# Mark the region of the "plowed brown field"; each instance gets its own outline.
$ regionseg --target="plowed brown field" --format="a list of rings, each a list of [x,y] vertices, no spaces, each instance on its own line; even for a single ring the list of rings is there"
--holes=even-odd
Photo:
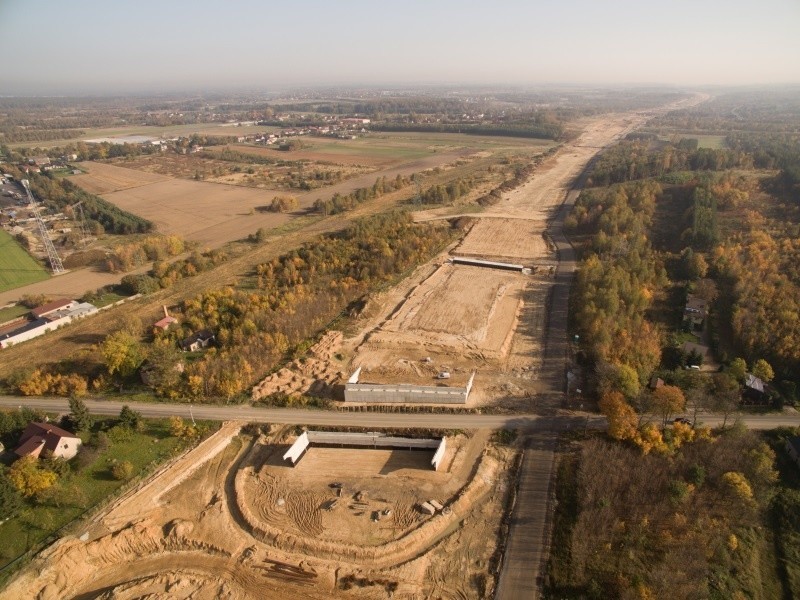
[[[78,165],[85,173],[73,177],[72,181],[88,192],[100,195],[117,191],[169,180],[169,177],[154,173],[125,168],[103,163],[91,162],[83,162]]]

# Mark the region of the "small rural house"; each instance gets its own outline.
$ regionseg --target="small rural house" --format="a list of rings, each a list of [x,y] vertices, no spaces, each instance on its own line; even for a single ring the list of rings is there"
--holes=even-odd
[[[703,323],[707,315],[708,304],[706,300],[690,295],[689,294],[684,310],[684,319],[690,323],[693,328],[698,329],[702,329]]]
[[[763,402],[767,396],[767,387],[765,382],[751,373],[745,373],[744,391],[744,395],[747,400],[754,402]]]
[[[31,310],[32,316],[37,319],[45,317],[61,310],[69,310],[78,305],[77,301],[69,299],[63,299],[55,301],[37,307]]]
[[[208,347],[215,339],[215,335],[209,330],[201,330],[186,338],[180,342],[180,346],[183,351],[194,352]]]
[[[20,445],[14,450],[19,457],[30,456],[39,458],[44,451],[56,458],[71,459],[76,455],[81,444],[81,439],[70,432],[48,423],[30,423],[23,433],[20,439]]]
[[[165,332],[171,325],[177,323],[178,321],[177,319],[169,315],[167,307],[163,305],[164,316],[165,317],[158,321],[154,324],[154,328],[160,329]]]
[[[98,312],[98,308],[89,303],[83,303],[73,300],[63,299],[34,308],[27,319],[19,319],[7,327],[0,329],[0,348],[5,348],[31,339],[70,323],[75,320]]]

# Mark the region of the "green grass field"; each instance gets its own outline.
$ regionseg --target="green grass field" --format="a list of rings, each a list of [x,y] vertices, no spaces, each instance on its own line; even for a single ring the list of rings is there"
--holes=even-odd
[[[47,271],[23,249],[6,230],[0,230],[0,292],[6,291],[32,283],[47,279],[49,275]]]
[[[159,137],[187,136],[196,133],[217,136],[237,136],[263,132],[271,132],[277,130],[277,127],[252,125],[238,126],[226,125],[219,123],[201,123],[195,124],[165,126],[165,127],[142,125],[135,125],[104,128],[82,128],[85,134],[78,138],[69,140],[58,140],[30,142],[16,142],[8,145],[13,148],[26,147],[34,147],[47,148],[61,146],[81,140],[111,137],[141,135]]]
[[[128,297],[128,296],[119,294],[114,292],[107,292],[93,299],[92,304],[99,308],[101,308]]]
[[[4,309],[0,309],[0,324],[20,317],[30,311],[27,307],[20,305],[14,305]]]
[[[345,142],[328,142],[314,143],[309,149],[314,151],[328,154],[359,155],[367,157],[410,159],[420,158],[433,154],[434,150],[424,147],[405,145],[399,145],[384,144],[358,139]]]
[[[721,135],[711,135],[701,134],[684,133],[680,134],[676,134],[675,142],[681,139],[698,139],[698,148],[719,149],[724,149],[726,146],[725,140],[727,136]]]
[[[493,152],[530,150],[534,148],[539,152],[555,144],[548,140],[494,136],[477,136],[464,134],[401,132],[371,132],[366,134],[360,134],[356,140],[337,140],[326,138],[306,138],[302,141],[307,144],[306,151],[326,154],[370,157],[384,159],[411,160],[425,157],[440,152],[445,152],[463,148],[467,148],[477,151],[489,151]]]

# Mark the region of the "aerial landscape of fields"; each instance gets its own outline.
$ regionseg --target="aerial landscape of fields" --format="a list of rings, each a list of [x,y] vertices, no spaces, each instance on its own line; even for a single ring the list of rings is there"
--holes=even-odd
[[[87,2],[45,6],[10,2],[0,8],[0,45],[11,59],[0,74],[0,559],[0,599],[371,599],[438,600],[763,599],[800,597],[800,129],[800,40],[794,31],[800,8],[785,0],[702,4],[668,12],[648,5],[596,6],[574,0],[542,7],[507,1],[475,12],[450,0],[424,6],[325,5],[312,0],[287,5],[195,3],[191,12],[145,0],[138,11]]]

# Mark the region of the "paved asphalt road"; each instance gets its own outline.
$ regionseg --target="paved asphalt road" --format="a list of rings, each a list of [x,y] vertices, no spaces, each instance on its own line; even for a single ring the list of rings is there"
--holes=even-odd
[[[393,428],[429,428],[452,429],[505,428],[532,431],[563,431],[585,427],[596,429],[605,427],[605,418],[594,414],[566,412],[551,416],[531,414],[501,415],[390,413],[354,412],[252,407],[247,405],[191,405],[184,403],[144,403],[86,399],[85,403],[92,413],[98,415],[118,415],[122,406],[127,405],[148,417],[166,417],[175,415],[190,419],[191,414],[197,419],[220,420],[238,420],[252,422],[292,424],[318,426],[343,426]],[[24,406],[60,413],[68,412],[68,401],[63,398],[50,398],[6,396],[0,398],[0,407],[13,408]],[[737,415],[749,428],[762,430],[785,426],[800,426],[800,413],[759,415]],[[722,424],[724,417],[706,414],[698,418],[698,422],[714,427]],[[728,425],[734,421],[735,416],[729,416]]]

